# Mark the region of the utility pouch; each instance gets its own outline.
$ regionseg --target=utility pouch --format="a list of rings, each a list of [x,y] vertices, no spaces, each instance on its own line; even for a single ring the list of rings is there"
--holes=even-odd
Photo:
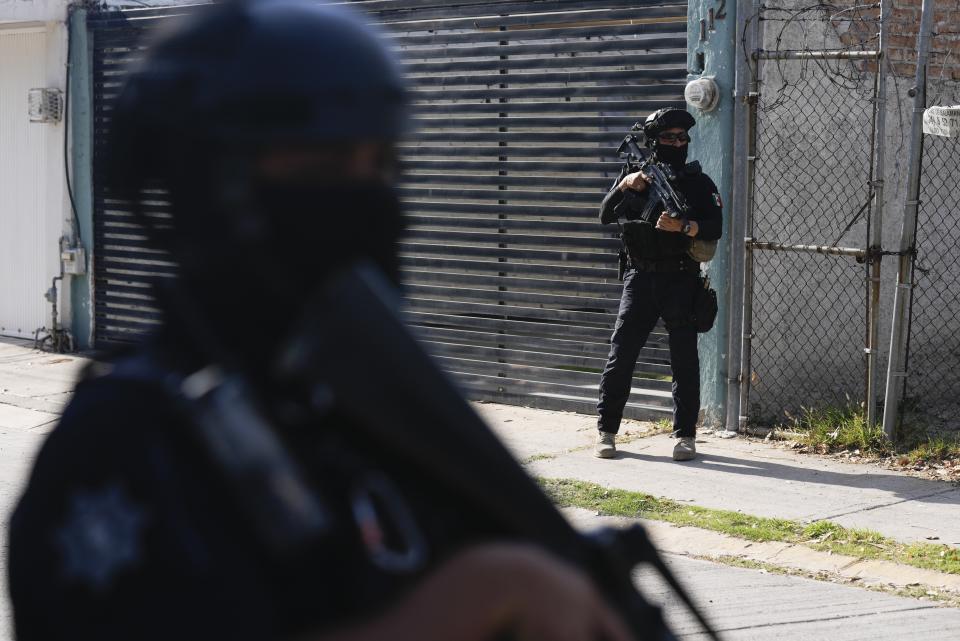
[[[653,225],[644,220],[630,220],[623,224],[621,237],[628,253],[632,259],[655,260],[671,254],[664,254],[663,244],[660,237],[661,233],[656,230]]]
[[[697,332],[702,333],[708,332],[714,325],[718,310],[717,294],[710,286],[709,276],[697,278],[700,282],[695,295],[693,308],[695,325]]]
[[[687,253],[691,258],[700,263],[712,260],[715,254],[718,242],[714,240],[709,241],[692,238]]]

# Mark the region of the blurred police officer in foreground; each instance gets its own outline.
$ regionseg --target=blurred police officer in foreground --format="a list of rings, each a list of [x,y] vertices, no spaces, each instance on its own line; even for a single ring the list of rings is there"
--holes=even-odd
[[[394,144],[404,125],[404,91],[395,63],[376,34],[345,9],[284,0],[209,6],[154,44],[115,104],[109,168],[116,195],[170,200],[173,219],[143,215],[150,240],[177,260],[177,278],[156,290],[164,318],[158,332],[135,349],[92,366],[41,452],[10,525],[9,578],[18,640],[279,639],[481,641],[506,633],[530,641],[628,641],[633,637],[584,573],[537,546],[496,530],[463,496],[383,446],[375,446],[318,386],[307,399],[272,375],[283,347],[313,290],[358,259],[371,263],[395,282],[401,217],[394,183]],[[389,382],[378,379],[378,355],[362,351],[368,337],[358,331],[332,336],[332,347],[355,350],[368,377],[341,382],[376,406]],[[320,420],[303,409],[323,406]],[[245,373],[243,379],[223,378],[231,370]],[[169,190],[166,197],[148,191],[159,186]]]
[[[657,321],[662,318],[668,333],[674,407],[674,435],[679,438],[673,452],[674,461],[690,460],[696,456],[695,434],[700,406],[698,357],[694,302],[702,283],[699,263],[689,253],[691,239],[714,241],[720,238],[722,230],[721,203],[717,188],[696,162],[686,163],[690,129],[696,124],[694,118],[683,109],[665,108],[650,114],[642,127],[647,146],[652,149],[654,162],[665,164],[675,176],[673,188],[684,197],[689,210],[686,217],[671,217],[665,212],[652,224],[631,224],[623,235],[627,259],[623,279],[623,290],[609,355],[600,383],[598,434],[595,452],[599,458],[615,457],[615,439],[629,394],[634,370],[638,357]],[[600,221],[605,224],[618,222],[617,210],[629,191],[639,195],[634,212],[644,204],[650,178],[641,171],[630,173],[625,170],[600,207]]]

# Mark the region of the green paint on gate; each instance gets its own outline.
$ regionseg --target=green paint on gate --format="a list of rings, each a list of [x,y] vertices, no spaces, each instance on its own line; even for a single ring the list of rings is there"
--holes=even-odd
[[[86,24],[86,9],[71,10],[68,23],[70,44],[69,75],[69,114],[71,157],[71,186],[79,224],[79,231],[88,261],[86,274],[71,277],[70,284],[71,309],[70,328],[78,349],[85,350],[92,347],[93,308],[91,295],[93,278],[92,265],[94,246],[92,187],[92,77],[91,52],[92,46]]]

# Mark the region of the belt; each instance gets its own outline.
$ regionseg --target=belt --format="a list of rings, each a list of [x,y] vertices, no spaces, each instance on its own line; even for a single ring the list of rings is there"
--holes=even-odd
[[[655,260],[635,259],[631,259],[631,264],[637,271],[646,272],[676,272],[691,271],[699,273],[700,267],[699,263],[686,255],[681,256]]]

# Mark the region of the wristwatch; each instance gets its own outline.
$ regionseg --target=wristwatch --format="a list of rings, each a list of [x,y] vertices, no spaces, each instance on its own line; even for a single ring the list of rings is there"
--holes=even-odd
[[[683,222],[682,226],[681,231],[684,235],[689,235],[689,233],[691,229],[691,225],[689,221],[690,220],[684,219]]]

